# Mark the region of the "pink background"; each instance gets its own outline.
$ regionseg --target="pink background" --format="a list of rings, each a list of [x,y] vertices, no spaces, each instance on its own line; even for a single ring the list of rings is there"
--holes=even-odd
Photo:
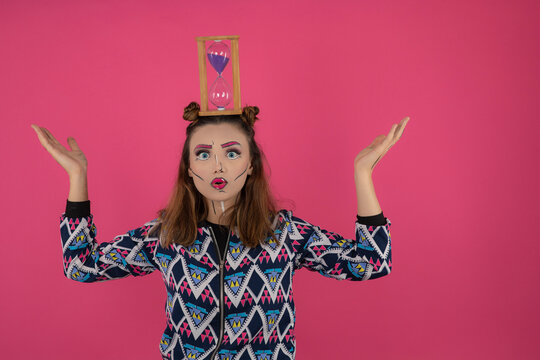
[[[352,159],[378,135],[385,134],[406,115],[412,117],[401,139],[377,165],[373,176],[378,198],[385,215],[392,221],[393,273],[385,278],[359,283],[339,282],[302,269],[295,278],[297,359],[538,359],[539,314],[538,265],[539,236],[534,229],[538,217],[539,9],[538,1],[238,1],[231,3],[212,1],[89,1],[15,1],[0,3],[0,97],[3,225],[0,357],[7,359],[159,359],[158,345],[165,322],[165,289],[159,274],[92,284],[72,282],[63,276],[59,226],[69,187],[67,175],[42,146],[30,124],[45,126],[67,147],[66,136],[74,136],[89,160],[89,193],[101,243],[153,219],[157,210],[165,205],[175,179],[186,123],[181,117],[184,106],[200,97],[195,36],[238,35],[242,104],[261,107],[256,135],[271,164],[271,182],[277,196],[300,217],[347,237],[353,237],[356,206]]]

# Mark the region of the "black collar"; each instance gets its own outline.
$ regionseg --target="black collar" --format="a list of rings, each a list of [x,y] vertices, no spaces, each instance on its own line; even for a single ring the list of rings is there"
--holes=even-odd
[[[227,226],[225,225],[217,224],[209,221],[205,219],[199,222],[199,226],[207,227],[211,226],[215,228],[221,227],[222,228],[227,228]]]

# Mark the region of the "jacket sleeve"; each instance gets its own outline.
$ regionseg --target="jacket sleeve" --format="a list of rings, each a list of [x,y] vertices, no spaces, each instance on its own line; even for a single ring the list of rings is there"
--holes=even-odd
[[[355,239],[346,239],[341,235],[326,229],[322,229],[296,216],[289,209],[285,216],[286,228],[289,234],[295,252],[294,263],[295,269],[305,268],[331,278],[342,280],[360,281],[378,278],[390,274],[392,266],[391,259],[391,239],[390,232],[391,222],[381,214],[371,217],[357,217],[355,224]],[[370,220],[365,225],[360,220]],[[379,220],[384,219],[384,224]]]
[[[89,212],[89,202],[85,204],[81,202],[72,203],[68,202],[65,213],[60,216],[60,228],[63,258],[63,269],[65,277],[80,282],[96,282],[123,278],[130,275],[137,276],[144,276],[159,268],[153,257],[155,247],[159,241],[157,237],[149,237],[148,232],[158,219],[152,220],[137,228],[117,236],[110,242],[97,243],[97,229],[93,220],[93,215]],[[81,210],[81,204],[88,205],[87,209]]]

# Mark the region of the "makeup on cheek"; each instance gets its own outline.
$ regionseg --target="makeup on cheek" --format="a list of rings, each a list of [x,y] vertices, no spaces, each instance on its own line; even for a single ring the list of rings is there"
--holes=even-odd
[[[193,171],[194,170],[190,169],[192,173],[196,176],[201,180],[204,181],[204,179]]]
[[[247,171],[248,167],[246,167],[246,168],[241,174],[237,176],[234,180],[235,181],[240,177]]]

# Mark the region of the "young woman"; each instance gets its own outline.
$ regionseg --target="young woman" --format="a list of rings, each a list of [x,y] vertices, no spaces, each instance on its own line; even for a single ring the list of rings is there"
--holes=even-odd
[[[378,204],[371,180],[372,168],[400,137],[408,120],[393,125],[388,136],[381,135],[355,158],[355,178],[358,200],[358,213],[355,225],[355,239],[348,239],[293,215],[291,210],[282,209],[278,211],[270,191],[263,164],[264,156],[254,138],[254,125],[259,108],[250,106],[244,107],[241,115],[198,117],[199,105],[193,101],[184,109],[184,119],[191,122],[187,127],[177,180],[167,207],[158,211],[158,217],[107,242],[96,243],[96,227],[90,209],[86,180],[87,160],[74,139],[68,138],[71,151],[62,146],[47,129],[32,124],[42,145],[67,172],[70,179],[70,189],[65,212],[59,217],[65,275],[74,281],[93,282],[147,275],[158,269],[164,280],[168,295],[166,306],[167,321],[159,346],[162,359],[294,359],[296,350],[294,330],[295,322],[292,281],[294,273],[302,267],[334,279],[360,281],[379,278],[391,272],[391,255],[390,220],[385,218]]]

